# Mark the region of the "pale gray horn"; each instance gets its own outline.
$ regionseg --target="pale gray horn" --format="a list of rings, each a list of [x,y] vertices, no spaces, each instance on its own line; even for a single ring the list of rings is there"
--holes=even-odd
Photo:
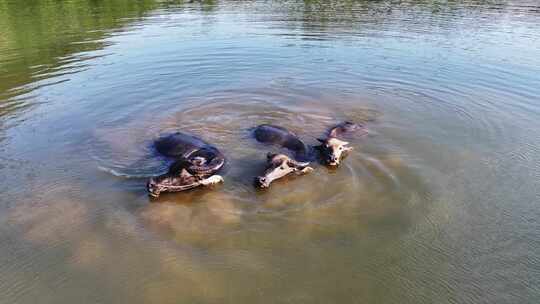
[[[192,164],[186,168],[191,174],[198,175],[207,175],[212,174],[216,172],[223,166],[225,162],[225,158],[220,154],[214,157],[209,163],[202,165],[196,165]]]
[[[301,167],[305,167],[309,165],[309,162],[300,162],[290,159],[291,160],[287,160],[295,166]]]

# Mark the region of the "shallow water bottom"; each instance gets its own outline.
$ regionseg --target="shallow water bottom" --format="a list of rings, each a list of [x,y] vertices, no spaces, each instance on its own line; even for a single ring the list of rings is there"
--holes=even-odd
[[[279,294],[279,301],[325,302],[345,296],[347,300],[373,295],[374,275],[390,275],[379,273],[380,255],[371,251],[399,245],[399,238],[407,235],[427,215],[430,192],[414,169],[409,167],[396,151],[386,151],[377,145],[379,112],[355,101],[345,105],[345,101],[330,103],[309,98],[274,103],[267,96],[264,101],[249,97],[249,92],[233,98],[229,93],[210,97],[204,101],[185,102],[179,109],[160,116],[139,115],[124,123],[94,129],[84,145],[91,157],[90,163],[71,156],[70,161],[81,161],[79,168],[86,176],[99,175],[96,180],[64,180],[60,183],[41,184],[39,189],[9,210],[6,220],[11,230],[7,235],[21,237],[13,251],[15,261],[36,263],[44,259],[56,265],[46,281],[72,293],[73,298],[86,294],[96,301],[110,301],[116,297],[142,303],[192,301],[217,302],[234,299],[277,301],[272,295]],[[365,122],[371,130],[370,136],[348,139],[356,149],[337,170],[314,164],[315,171],[305,176],[286,178],[276,182],[265,192],[252,187],[252,179],[264,169],[266,153],[278,148],[256,143],[249,130],[260,123],[274,123],[291,129],[307,142],[312,143],[333,124],[342,120]],[[165,194],[156,200],[149,200],[144,185],[149,176],[162,172],[170,162],[156,154],[150,142],[159,135],[174,129],[198,135],[219,147],[228,158],[224,184],[175,194]],[[27,298],[40,293],[40,298],[47,298],[47,284],[18,291]],[[30,278],[19,272],[8,281],[25,282]],[[73,287],[89,281],[95,289],[81,290]],[[330,294],[322,288],[330,283],[335,285]],[[104,288],[112,293],[95,292]],[[347,114],[339,110],[346,106]]]

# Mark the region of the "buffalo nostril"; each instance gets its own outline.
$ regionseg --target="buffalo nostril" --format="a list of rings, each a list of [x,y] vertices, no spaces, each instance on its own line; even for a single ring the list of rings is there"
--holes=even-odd
[[[255,180],[255,184],[257,187],[264,188],[268,186],[266,181],[268,180],[264,177],[256,177]]]
[[[147,183],[147,189],[149,193],[153,196],[155,196],[159,195],[159,191],[156,186],[158,186],[157,185],[154,179],[150,179]]]

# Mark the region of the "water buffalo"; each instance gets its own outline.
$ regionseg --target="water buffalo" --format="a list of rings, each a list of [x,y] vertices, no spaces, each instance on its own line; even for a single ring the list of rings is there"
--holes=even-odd
[[[347,121],[339,124],[330,129],[326,137],[317,139],[322,145],[314,146],[315,150],[319,151],[320,160],[326,165],[331,166],[338,166],[343,158],[355,148],[348,146],[348,142],[338,138],[347,133],[361,131],[365,134],[367,134],[367,130],[361,125]]]
[[[320,145],[311,147],[300,140],[298,136],[285,128],[278,126],[266,124],[260,125],[255,128],[253,133],[256,140],[262,143],[271,144],[287,149],[294,154],[295,160],[284,154],[269,154],[267,158],[267,167],[264,174],[255,178],[255,186],[261,188],[265,188],[269,187],[271,182],[292,173],[299,174],[307,173],[314,170],[308,164],[318,157],[323,164],[330,166],[337,166],[350,150],[354,148],[347,146],[349,143],[339,138],[345,133],[363,130],[366,134],[367,132],[363,126],[350,122],[343,122],[331,128],[324,139],[318,139],[321,143]]]
[[[293,152],[295,158],[303,161],[297,161],[284,154],[273,154],[269,153],[267,157],[267,167],[263,175],[255,178],[255,186],[261,188],[268,188],[273,181],[283,177],[292,173],[301,174],[311,172],[313,169],[309,165],[309,160],[311,156],[310,147],[306,145],[292,132],[282,127],[267,124],[263,124],[255,128],[253,133],[256,140],[262,143],[271,144],[285,148]]]
[[[147,184],[148,194],[153,197],[157,197],[163,192],[176,192],[194,188],[200,186],[212,185],[224,181],[221,176],[215,174],[225,165],[225,157],[217,148],[197,137],[180,132],[176,132],[159,138],[154,143],[156,150],[161,154],[176,160],[169,168],[168,172],[164,174],[150,179]]]
[[[265,171],[263,175],[255,178],[255,183],[256,187],[263,188],[268,188],[272,181],[279,179],[292,173],[297,174],[305,174],[313,171],[308,162],[299,162],[292,159],[288,155],[282,154],[268,153],[267,158],[267,166]]]

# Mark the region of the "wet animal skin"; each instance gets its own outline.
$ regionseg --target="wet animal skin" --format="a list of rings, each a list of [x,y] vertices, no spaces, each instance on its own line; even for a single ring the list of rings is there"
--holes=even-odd
[[[219,175],[215,175],[223,166],[226,160],[223,154],[214,146],[195,136],[180,132],[161,137],[154,142],[155,149],[161,154],[176,160],[169,168],[168,172],[162,175],[151,178],[147,184],[147,189],[150,196],[157,197],[164,192],[176,192],[190,189],[201,186],[211,185],[223,182],[223,178]]]
[[[353,148],[348,146],[349,143],[339,138],[345,133],[363,130],[367,133],[362,126],[351,122],[344,122],[332,127],[324,139],[318,139],[322,145],[311,147],[302,142],[297,135],[282,127],[268,124],[259,125],[254,129],[253,133],[256,140],[262,143],[269,144],[287,149],[293,153],[294,159],[284,154],[269,154],[267,157],[267,165],[265,171],[262,175],[256,177],[254,183],[257,188],[268,188],[272,182],[293,173],[296,174],[304,174],[313,171],[309,164],[311,160],[318,158],[324,164],[330,166],[338,166],[342,160]]]
[[[314,147],[319,153],[319,157],[322,163],[329,166],[338,166],[342,160],[348,153],[355,148],[348,146],[349,143],[340,138],[346,133],[361,132],[363,136],[368,133],[366,128],[364,126],[354,123],[346,121],[339,124],[330,129],[326,137],[317,139],[321,144]]]
[[[322,145],[314,146],[308,146],[295,134],[283,127],[267,124],[260,125],[254,129],[253,133],[256,140],[262,143],[270,144],[284,148],[293,153],[293,157],[283,154],[268,153],[267,158],[267,165],[263,175],[255,177],[255,186],[259,188],[268,188],[273,181],[292,174],[299,175],[314,171],[309,165],[312,160],[319,158],[323,164],[330,166],[338,166],[342,160],[353,148],[348,146],[348,142],[339,138],[345,133],[363,130],[367,133],[363,127],[357,124],[349,122],[343,122],[331,128],[324,139],[318,139]],[[147,184],[147,189],[150,196],[157,197],[164,192],[176,192],[219,183],[223,182],[223,178],[215,174],[225,165],[225,157],[216,147],[193,135],[178,132],[158,138],[154,144],[157,151],[163,155],[177,160],[169,168],[167,173],[150,179]]]

